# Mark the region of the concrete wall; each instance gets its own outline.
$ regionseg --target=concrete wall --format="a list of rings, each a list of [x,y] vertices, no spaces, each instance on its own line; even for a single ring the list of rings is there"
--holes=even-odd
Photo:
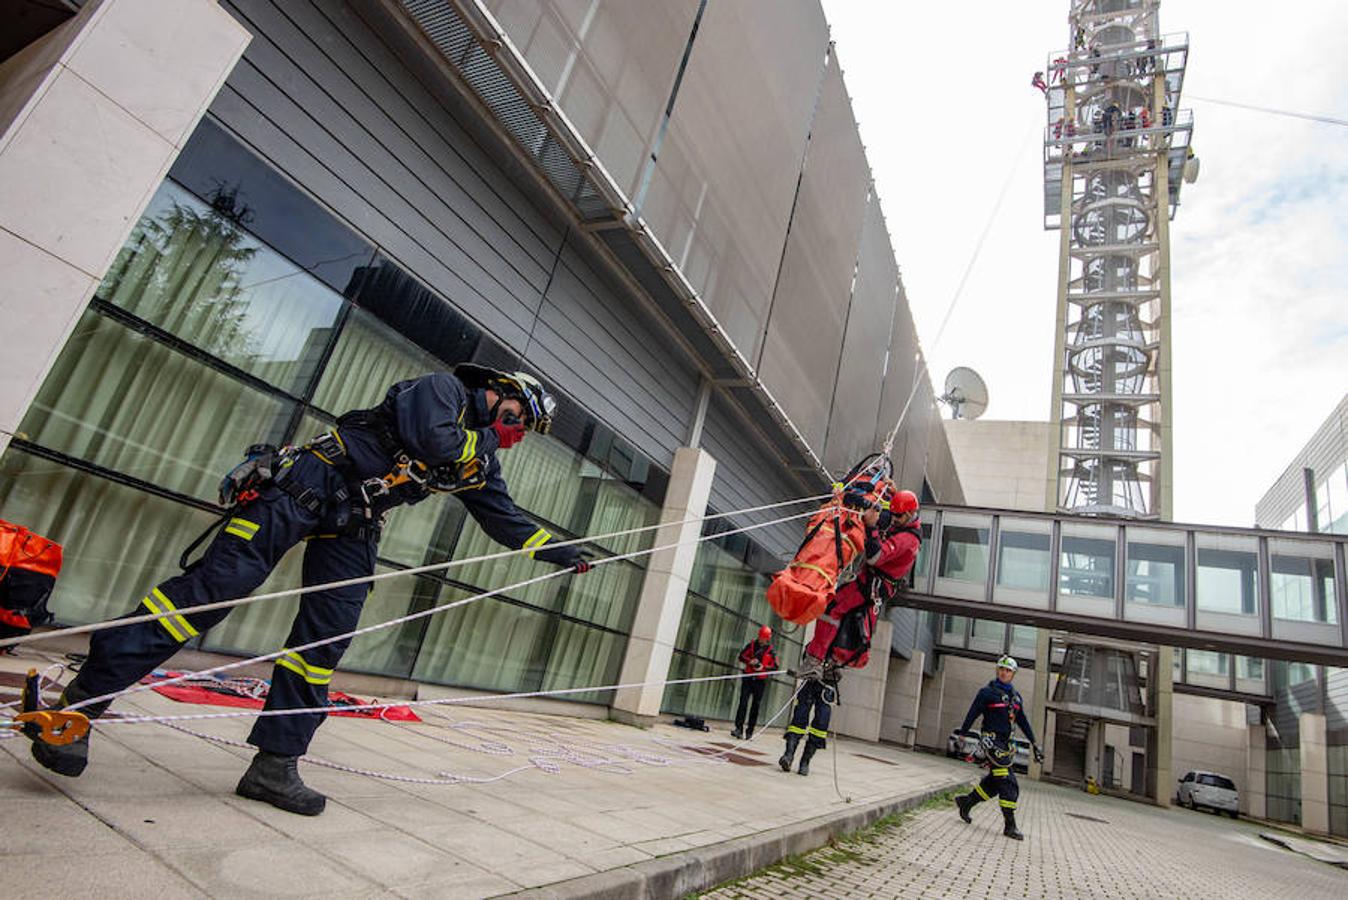
[[[922,690],[926,681],[923,675],[926,655],[921,651],[915,651],[911,659],[890,658],[880,726],[880,739],[912,747],[916,741]]]
[[[1242,799],[1242,810],[1247,810],[1248,774],[1248,731],[1244,703],[1180,694],[1173,697],[1172,779],[1168,786],[1162,786],[1172,798],[1176,793],[1178,780],[1191,770],[1207,770],[1225,775],[1234,781]]]
[[[1051,495],[1046,477],[1046,461],[1051,443],[1051,422],[968,420],[945,420],[945,431],[967,505],[1044,512],[1047,497]]]
[[[887,651],[891,641],[891,624],[886,620],[879,620],[872,641],[872,650],[866,668],[848,670],[840,686],[840,702],[834,711],[831,728],[839,734],[871,741],[880,740],[882,713],[885,702],[890,655]]]

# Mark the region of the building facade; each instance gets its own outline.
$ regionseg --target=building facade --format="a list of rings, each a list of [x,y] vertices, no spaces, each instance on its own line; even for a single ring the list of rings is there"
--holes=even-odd
[[[417,682],[503,692],[611,685],[654,646],[653,670],[674,679],[732,672],[737,651],[770,615],[762,590],[801,537],[797,521],[726,534],[782,515],[738,511],[825,492],[832,476],[875,447],[915,392],[895,447],[900,484],[952,503],[963,500],[924,372],[885,221],[818,0],[697,2],[633,5],[431,0],[90,0],[62,22],[40,21],[0,64],[0,249],[5,269],[5,406],[0,407],[0,515],[64,543],[67,561],[51,605],[62,623],[82,623],[117,616],[176,565],[180,550],[216,518],[215,485],[251,443],[304,442],[349,409],[373,406],[394,381],[468,361],[536,372],[559,396],[558,427],[501,456],[518,505],[560,538],[653,526],[693,479],[711,477],[695,515],[714,514],[677,590],[654,594],[646,556],[503,595],[355,640],[342,668]],[[395,512],[380,544],[380,572],[477,556],[495,548],[452,497]],[[367,625],[528,578],[546,568],[514,556],[376,584],[361,622]],[[294,609],[294,601],[242,608],[195,642],[202,649],[237,655],[275,651]],[[735,685],[716,681],[640,699],[641,708],[726,717]],[[649,531],[595,544],[602,555],[652,547]],[[298,584],[299,553],[286,558],[267,587]],[[778,634],[783,658],[797,658],[801,635]],[[774,710],[790,693],[780,679],[765,702]],[[679,454],[695,451],[690,475],[677,468]],[[606,706],[611,692],[569,697]]]

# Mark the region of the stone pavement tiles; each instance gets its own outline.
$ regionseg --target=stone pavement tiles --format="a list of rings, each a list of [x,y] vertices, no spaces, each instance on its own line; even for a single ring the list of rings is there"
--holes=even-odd
[[[779,772],[774,762],[781,750],[781,730],[772,730],[728,758],[712,756],[733,746],[725,733],[699,733],[663,725],[647,731],[604,721],[454,706],[421,708],[421,725],[333,717],[319,730],[312,752],[340,764],[436,781],[446,773],[480,783],[420,784],[384,780],[301,764],[303,777],[330,797],[326,813],[314,819],[291,815],[232,793],[252,750],[220,745],[156,724],[95,724],[89,769],[77,780],[51,774],[30,760],[27,740],[16,735],[0,740],[0,802],[5,810],[0,862],[5,900],[53,895],[117,897],[488,897],[559,882],[779,827],[847,808],[833,790],[833,749],[817,757],[812,778]],[[958,771],[944,759],[844,739],[837,754],[840,785],[858,804],[920,794],[949,784]],[[118,702],[120,713],[164,715],[222,711],[144,693]],[[199,731],[242,742],[253,720],[236,718],[184,723]],[[0,656],[0,671],[17,672],[30,661]]]
[[[1025,842],[1010,841],[1001,835],[1002,818],[996,804],[983,803],[974,808],[972,826],[959,821],[953,802],[932,803],[895,826],[874,831],[862,840],[843,842],[701,895],[709,900],[745,900],[767,898],[1043,897],[1048,898],[1240,898],[1251,897],[1342,898],[1348,896],[1348,872],[1275,847],[1259,838],[1260,825],[1178,809],[1167,809],[1021,780],[1020,823]]]

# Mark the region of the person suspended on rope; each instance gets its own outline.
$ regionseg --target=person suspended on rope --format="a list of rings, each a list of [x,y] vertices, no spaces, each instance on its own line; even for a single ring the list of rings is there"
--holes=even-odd
[[[921,544],[918,497],[910,490],[895,491],[886,510],[873,506],[862,514],[866,526],[864,560],[856,578],[840,587],[817,622],[815,632],[805,651],[805,662],[801,675],[805,682],[798,693],[792,719],[785,735],[785,748],[778,765],[788,773],[802,738],[806,739],[797,772],[807,777],[812,756],[826,745],[832,705],[837,702],[842,668],[864,668],[869,659],[870,644],[880,610],[897,596],[901,582],[914,566]]]
[[[585,552],[573,545],[548,547],[553,535],[517,510],[502,474],[498,452],[518,445],[530,430],[546,435],[557,404],[537,378],[466,363],[453,369],[395,383],[378,406],[342,414],[334,429],[299,447],[256,447],[221,483],[221,504],[229,509],[200,559],[188,564],[184,553],[182,573],[154,586],[131,615],[170,613],[169,617],[94,633],[87,661],[60,697],[62,707],[121,691],[143,679],[192,639],[224,619],[230,608],[192,614],[192,606],[248,595],[260,586],[290,548],[305,540],[302,580],[307,586],[373,575],[381,531],[389,511],[437,493],[454,493],[490,538],[512,549],[528,548],[530,557],[582,573],[590,568]],[[296,766],[324,717],[322,712],[257,718],[248,741],[259,749],[235,791],[300,815],[318,815],[325,808],[325,797],[302,783]],[[349,642],[349,638],[298,652],[289,651],[275,660],[266,710],[324,707],[333,674]],[[303,594],[285,646],[294,648],[355,630],[370,586],[361,583]],[[63,746],[35,740],[31,754],[45,767],[64,776],[79,776],[88,763],[88,736]],[[78,709],[92,719],[102,714],[111,701],[100,701]]]
[[[1041,90],[1046,95],[1049,89],[1048,84],[1044,81],[1043,72],[1041,71],[1035,71],[1032,77],[1031,85]]]
[[[978,691],[960,729],[967,732],[977,718],[982,717],[982,744],[989,773],[968,793],[955,798],[960,819],[971,824],[970,810],[978,803],[997,795],[1004,819],[1004,836],[1016,840],[1023,840],[1023,834],[1018,830],[1015,817],[1019,790],[1013,767],[1015,755],[1012,733],[1017,724],[1032,745],[1035,762],[1043,761],[1043,753],[1036,740],[1021,696],[1011,683],[1018,669],[1018,662],[1008,655],[997,661],[996,677]]]
[[[741,680],[741,691],[735,719],[735,727],[731,734],[734,739],[751,739],[758,720],[760,704],[770,677],[765,673],[776,669],[778,664],[774,649],[771,643],[772,629],[766,625],[762,625],[755,639],[746,644],[738,658],[747,676]],[[747,732],[745,727],[747,710]]]

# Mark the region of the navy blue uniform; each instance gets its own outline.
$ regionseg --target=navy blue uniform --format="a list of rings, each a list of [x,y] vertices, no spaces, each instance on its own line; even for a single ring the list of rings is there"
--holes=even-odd
[[[1016,810],[1019,790],[1013,768],[1015,753],[1012,737],[1013,728],[1018,726],[1033,745],[1037,743],[1024,707],[1023,698],[1014,687],[995,679],[979,690],[961,726],[961,731],[968,731],[977,718],[982,717],[982,728],[989,772],[974,789],[975,800],[989,800],[995,795],[999,797],[999,804],[1005,810]]]
[[[341,417],[334,441],[321,449],[310,444],[285,458],[274,482],[263,487],[257,498],[237,508],[198,561],[182,573],[155,586],[132,614],[178,612],[167,618],[94,633],[88,659],[66,693],[71,701],[118,691],[143,678],[203,631],[227,617],[229,609],[192,614],[191,607],[253,593],[293,545],[306,540],[302,572],[303,585],[312,585],[371,575],[374,571],[382,519],[394,506],[419,502],[435,490],[456,493],[486,534],[512,549],[529,547],[531,556],[560,565],[573,565],[582,559],[577,547],[545,547],[552,535],[520,513],[511,499],[496,456],[498,441],[481,391],[469,392],[453,374],[437,373],[394,384],[379,408]],[[326,707],[329,682],[350,640],[343,640],[300,651],[288,651],[276,660],[266,709]],[[369,584],[304,593],[285,646],[296,647],[356,629]],[[248,740],[263,751],[286,756],[303,755],[324,713],[258,718]],[[434,479],[402,480],[392,490],[366,500],[360,485],[381,479],[396,468],[396,451],[421,462]],[[343,452],[330,454],[333,443]]]

